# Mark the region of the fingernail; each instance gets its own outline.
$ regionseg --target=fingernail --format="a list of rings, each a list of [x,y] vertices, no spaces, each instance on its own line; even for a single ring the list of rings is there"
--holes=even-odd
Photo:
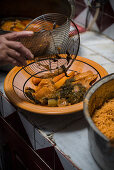
[[[32,55],[33,60],[34,59],[34,55]]]
[[[31,58],[34,59],[34,55],[32,53]]]

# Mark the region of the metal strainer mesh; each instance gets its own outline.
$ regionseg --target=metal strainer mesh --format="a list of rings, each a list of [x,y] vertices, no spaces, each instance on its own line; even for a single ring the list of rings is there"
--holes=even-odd
[[[35,60],[34,64],[30,65],[27,65],[24,69],[31,75],[35,74],[35,73],[39,67],[40,67],[42,71],[46,69],[52,71],[50,70],[56,69],[62,67],[67,71],[68,69],[76,58],[79,48],[80,41],[78,29],[71,19],[66,16],[62,14],[54,13],[49,13],[51,14],[46,14],[38,17],[28,24],[25,30],[34,31],[34,35],[32,37],[22,38],[20,40],[26,47],[30,49],[33,54],[34,54]],[[71,27],[72,26],[76,29],[72,31],[74,31],[77,33],[74,39],[72,36],[71,37],[72,33]],[[66,55],[61,55],[61,54],[65,54]]]

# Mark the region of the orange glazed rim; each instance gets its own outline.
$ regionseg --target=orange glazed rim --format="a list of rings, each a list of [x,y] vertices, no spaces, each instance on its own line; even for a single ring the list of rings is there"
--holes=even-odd
[[[13,68],[7,75],[4,82],[4,90],[6,95],[13,105],[29,112],[32,112],[37,114],[58,115],[69,114],[77,112],[83,110],[83,102],[78,103],[73,105],[61,107],[53,107],[43,106],[36,104],[31,103],[20,98],[15,92],[12,84],[14,77],[20,69],[22,69],[21,67],[17,67],[17,66]],[[93,61],[83,57],[77,56],[77,61],[80,61],[90,66],[95,69],[98,73],[100,77],[101,78],[107,75],[108,74],[106,70],[100,65],[97,63]]]

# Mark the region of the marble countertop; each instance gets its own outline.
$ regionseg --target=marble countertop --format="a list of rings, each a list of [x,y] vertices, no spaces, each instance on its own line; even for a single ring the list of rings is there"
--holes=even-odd
[[[75,164],[81,169],[86,170],[100,170],[100,169],[96,163],[91,155],[90,150],[89,148],[87,127],[88,127],[86,120],[84,119],[83,112],[77,112],[79,113],[63,116],[45,116],[30,114],[25,114],[26,119],[32,123],[35,127],[38,130],[52,143],[62,152]],[[81,40],[80,47],[78,55],[92,60],[98,63],[106,69],[109,74],[114,72],[114,41],[110,39],[103,35],[99,34],[95,32],[86,32],[80,34]],[[7,72],[0,71],[0,89],[4,94],[3,86],[5,77],[7,73]],[[66,166],[66,170],[68,169]]]

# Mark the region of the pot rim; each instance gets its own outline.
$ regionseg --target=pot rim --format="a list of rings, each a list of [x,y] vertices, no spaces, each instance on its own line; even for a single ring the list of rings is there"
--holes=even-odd
[[[89,101],[93,93],[101,86],[107,82],[113,79],[114,79],[114,73],[112,73],[102,78],[96,82],[95,82],[93,86],[91,86],[84,96],[83,105],[83,107],[84,115],[86,119],[89,124],[90,127],[99,135],[107,142],[110,142],[110,140],[97,128],[92,119],[89,113],[88,106]]]

